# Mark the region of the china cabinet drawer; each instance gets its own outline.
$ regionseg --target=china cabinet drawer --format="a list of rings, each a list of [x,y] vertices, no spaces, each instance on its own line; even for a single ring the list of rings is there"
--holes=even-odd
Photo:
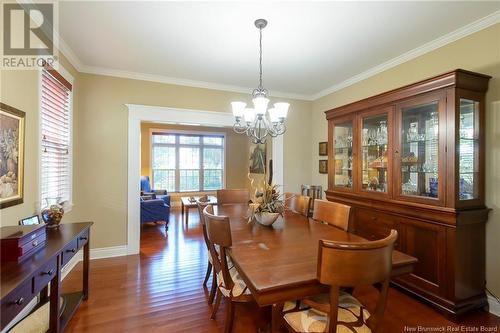
[[[45,265],[34,273],[34,279],[33,288],[34,294],[37,294],[41,289],[47,285],[57,273],[57,257],[54,257]]]
[[[63,266],[67,264],[76,253],[78,250],[78,244],[77,239],[74,239],[64,248],[61,254],[62,259],[61,260],[61,265]]]
[[[1,324],[3,328],[30,302],[33,297],[32,288],[32,278],[26,280],[23,284],[16,288],[11,294],[6,297],[2,299],[1,308]]]
[[[390,233],[391,229],[395,229],[399,231],[399,229],[396,218],[391,215],[362,209],[356,209],[355,212],[354,225],[355,233],[369,240],[376,240],[386,238]],[[394,247],[399,249],[401,235],[399,235]]]

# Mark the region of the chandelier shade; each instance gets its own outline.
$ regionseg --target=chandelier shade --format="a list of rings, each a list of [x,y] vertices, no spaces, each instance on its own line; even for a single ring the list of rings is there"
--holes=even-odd
[[[268,91],[262,86],[262,29],[267,26],[267,21],[263,19],[259,19],[255,21],[255,25],[259,30],[259,70],[259,84],[257,88],[253,90],[252,95],[253,108],[247,107],[247,103],[239,101],[231,102],[233,116],[235,117],[235,123],[233,128],[236,133],[245,134],[250,137],[254,143],[264,143],[268,137],[274,137],[284,134],[286,129],[285,124],[285,120],[287,116],[289,108],[289,103],[281,102],[274,103],[273,107],[268,109],[269,104]]]

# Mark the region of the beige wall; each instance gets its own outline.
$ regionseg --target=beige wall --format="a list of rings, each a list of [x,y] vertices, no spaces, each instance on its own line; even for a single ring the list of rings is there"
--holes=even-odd
[[[353,85],[324,97],[313,102],[313,124],[311,153],[312,159],[312,181],[326,187],[328,176],[319,174],[317,170],[318,150],[318,142],[327,140],[327,123],[325,119],[324,111],[430,77],[458,68],[474,71],[492,76],[486,98],[486,116],[487,120],[486,137],[486,203],[488,207],[493,209],[487,224],[487,280],[489,288],[498,295],[500,291],[500,261],[497,256],[500,251],[498,240],[500,233],[500,85],[500,23],[452,43]]]
[[[199,110],[230,112],[230,102],[237,99],[250,102],[251,94],[242,94],[213,90],[180,86],[81,73],[79,78],[80,82],[81,96],[79,100],[77,120],[79,128],[77,138],[79,143],[75,149],[78,153],[78,167],[75,171],[75,189],[78,193],[78,199],[75,206],[72,220],[94,220],[92,247],[96,248],[125,245],[127,237],[127,144],[128,118],[127,103]],[[308,154],[310,138],[307,130],[302,143],[296,145],[296,137],[287,133],[284,144],[284,153],[285,165],[295,164],[301,168],[300,172],[285,172],[284,184],[299,184],[309,180],[311,173],[309,162],[302,158]],[[295,128],[302,126],[310,129],[310,102],[287,100],[291,103],[289,124],[292,128],[291,133],[295,132]]]
[[[25,154],[24,185],[24,203],[0,210],[0,225],[17,225],[19,219],[35,214],[40,204],[39,193],[38,170],[39,137],[38,133],[39,121],[39,72],[36,70],[0,70],[0,101],[8,105],[18,109],[26,113],[25,124]],[[77,101],[79,97],[79,88],[78,73],[62,54],[59,54],[63,66],[74,78],[73,86],[75,91],[73,95],[74,105],[74,112],[77,113]],[[72,215],[71,211],[68,216]],[[42,207],[45,203],[41,203]]]
[[[226,188],[245,188],[248,186],[247,177],[249,162],[250,139],[246,136],[235,133],[232,128],[195,126],[187,126],[170,124],[148,123],[141,123],[141,175],[148,175],[152,180],[151,163],[151,142],[150,129],[156,129],[175,130],[199,132],[220,133],[224,133],[226,138],[225,143],[225,182]],[[180,196],[173,194],[176,198]]]

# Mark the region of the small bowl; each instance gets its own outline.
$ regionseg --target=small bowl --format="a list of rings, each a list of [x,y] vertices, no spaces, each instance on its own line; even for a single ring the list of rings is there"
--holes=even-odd
[[[256,213],[255,216],[256,221],[260,224],[266,226],[270,226],[277,220],[280,215],[279,213],[261,212],[263,213]]]

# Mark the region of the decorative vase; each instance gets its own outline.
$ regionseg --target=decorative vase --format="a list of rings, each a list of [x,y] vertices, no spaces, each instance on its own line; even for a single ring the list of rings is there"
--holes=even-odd
[[[262,213],[256,213],[255,216],[255,220],[260,224],[266,226],[270,226],[277,220],[280,215],[280,213],[260,212]]]
[[[46,198],[47,205],[41,212],[41,216],[44,221],[47,225],[47,228],[58,228],[62,218],[64,214],[63,204],[60,202],[60,198]]]

